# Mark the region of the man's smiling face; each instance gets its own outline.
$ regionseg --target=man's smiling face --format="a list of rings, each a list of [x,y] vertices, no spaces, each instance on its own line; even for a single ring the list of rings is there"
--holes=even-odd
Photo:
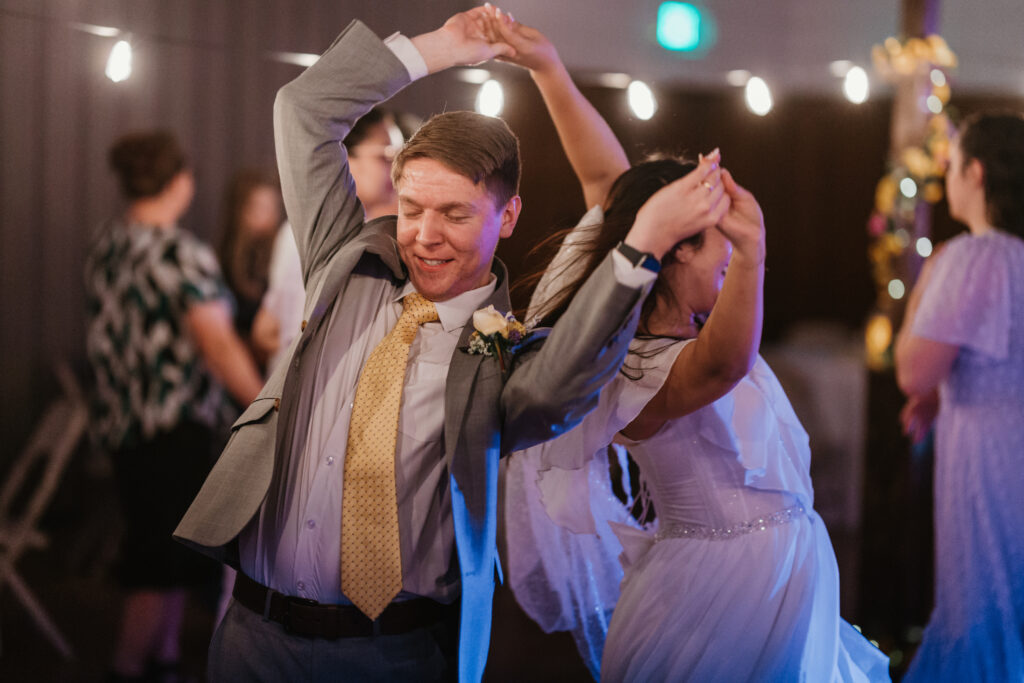
[[[410,278],[417,291],[432,301],[445,301],[487,283],[498,239],[511,236],[519,213],[520,201],[517,195],[502,206],[495,206],[495,200],[483,183],[475,183],[436,160],[428,158],[415,158],[406,162],[397,184],[399,205],[397,235],[400,255],[408,270]]]

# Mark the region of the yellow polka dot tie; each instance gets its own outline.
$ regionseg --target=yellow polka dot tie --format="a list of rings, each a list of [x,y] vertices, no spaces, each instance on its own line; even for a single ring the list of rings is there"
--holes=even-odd
[[[348,435],[342,495],[341,590],[368,618],[375,619],[401,589],[402,582],[395,472],[395,454],[400,406],[410,346],[421,324],[439,319],[434,304],[414,291],[403,299],[403,313],[392,330],[371,353],[361,373],[356,391]]]

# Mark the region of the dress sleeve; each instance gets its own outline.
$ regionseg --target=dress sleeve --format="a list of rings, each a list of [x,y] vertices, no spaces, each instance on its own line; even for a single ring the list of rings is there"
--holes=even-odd
[[[233,300],[222,276],[216,256],[210,247],[196,239],[184,234],[178,242],[175,249],[169,249],[165,256],[165,261],[171,261],[170,265],[174,266],[180,275],[175,294],[178,302],[183,311],[191,305],[218,299]]]
[[[664,383],[679,352],[689,341],[653,339],[634,341],[623,366],[627,374],[620,372],[602,389],[597,407],[587,415],[579,425],[553,440],[543,443],[521,452],[537,471],[536,481],[547,515],[557,524],[573,531],[593,533],[594,524],[590,509],[579,503],[588,499],[587,468],[591,460],[604,453],[619,431],[635,419]]]
[[[923,294],[911,331],[915,335],[943,343],[966,347],[1000,360],[1007,358],[1009,353],[1010,295],[1008,264],[1000,240],[964,235],[951,241],[939,255],[927,287]]]
[[[623,570],[619,557],[623,550],[622,538],[652,544],[653,536],[642,530],[612,490],[608,467],[608,447],[617,432],[633,420],[663,384],[681,348],[687,343],[671,339],[633,340],[625,364],[627,375],[619,373],[602,389],[598,406],[575,428],[553,440],[512,454],[507,460],[504,481],[504,535],[509,549],[507,582],[522,609],[546,631],[571,630],[581,656],[597,680],[611,613],[618,599]]]

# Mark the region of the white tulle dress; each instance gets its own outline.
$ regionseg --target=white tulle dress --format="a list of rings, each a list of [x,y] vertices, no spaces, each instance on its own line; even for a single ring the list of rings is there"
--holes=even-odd
[[[506,499],[505,519],[512,556],[535,571],[526,574],[510,569],[509,585],[528,614],[543,614],[567,596],[576,614],[602,615],[610,607],[607,580],[613,543],[605,529],[610,526],[620,544],[624,575],[600,661],[602,681],[889,681],[888,658],[839,616],[838,571],[828,532],[813,507],[808,438],[772,371],[760,357],[747,377],[725,397],[688,416],[667,423],[657,434],[641,442],[626,441],[618,434],[659,390],[685,341],[635,340],[626,362],[635,380],[620,374],[602,390],[599,406],[576,428],[549,443],[513,455],[509,465],[520,481],[533,479],[546,515],[537,514],[537,501],[528,495]],[[611,503],[593,460],[602,456],[614,439],[626,447],[637,463],[657,515],[656,529],[647,530],[621,520],[622,506]],[[580,654],[599,652],[600,629],[570,615],[564,622],[589,647]],[[598,571],[579,568],[588,563]]]

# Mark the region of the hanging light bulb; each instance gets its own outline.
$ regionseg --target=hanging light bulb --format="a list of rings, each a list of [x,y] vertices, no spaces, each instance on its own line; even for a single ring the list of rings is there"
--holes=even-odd
[[[652,91],[647,84],[642,81],[637,80],[633,80],[629,85],[627,89],[627,97],[630,108],[636,117],[642,120],[649,120],[653,116],[657,109],[657,103]]]
[[[917,185],[912,178],[906,177],[901,180],[899,186],[901,192],[906,198],[911,199],[917,195],[918,190]]]
[[[855,104],[861,104],[867,100],[869,93],[869,83],[866,71],[861,66],[853,66],[845,74],[843,85],[843,90],[844,94],[849,101]]]
[[[107,61],[105,71],[106,76],[112,81],[116,83],[124,81],[131,75],[132,67],[132,49],[130,43],[125,40],[119,40],[114,44]]]
[[[475,106],[477,112],[484,115],[491,116],[498,116],[503,109],[504,101],[503,89],[500,83],[493,79],[489,79],[482,84],[478,93]]]
[[[745,89],[745,98],[748,108],[754,113],[760,116],[763,116],[770,112],[773,106],[773,102],[770,90],[765,81],[759,77],[754,76],[748,80]]]

